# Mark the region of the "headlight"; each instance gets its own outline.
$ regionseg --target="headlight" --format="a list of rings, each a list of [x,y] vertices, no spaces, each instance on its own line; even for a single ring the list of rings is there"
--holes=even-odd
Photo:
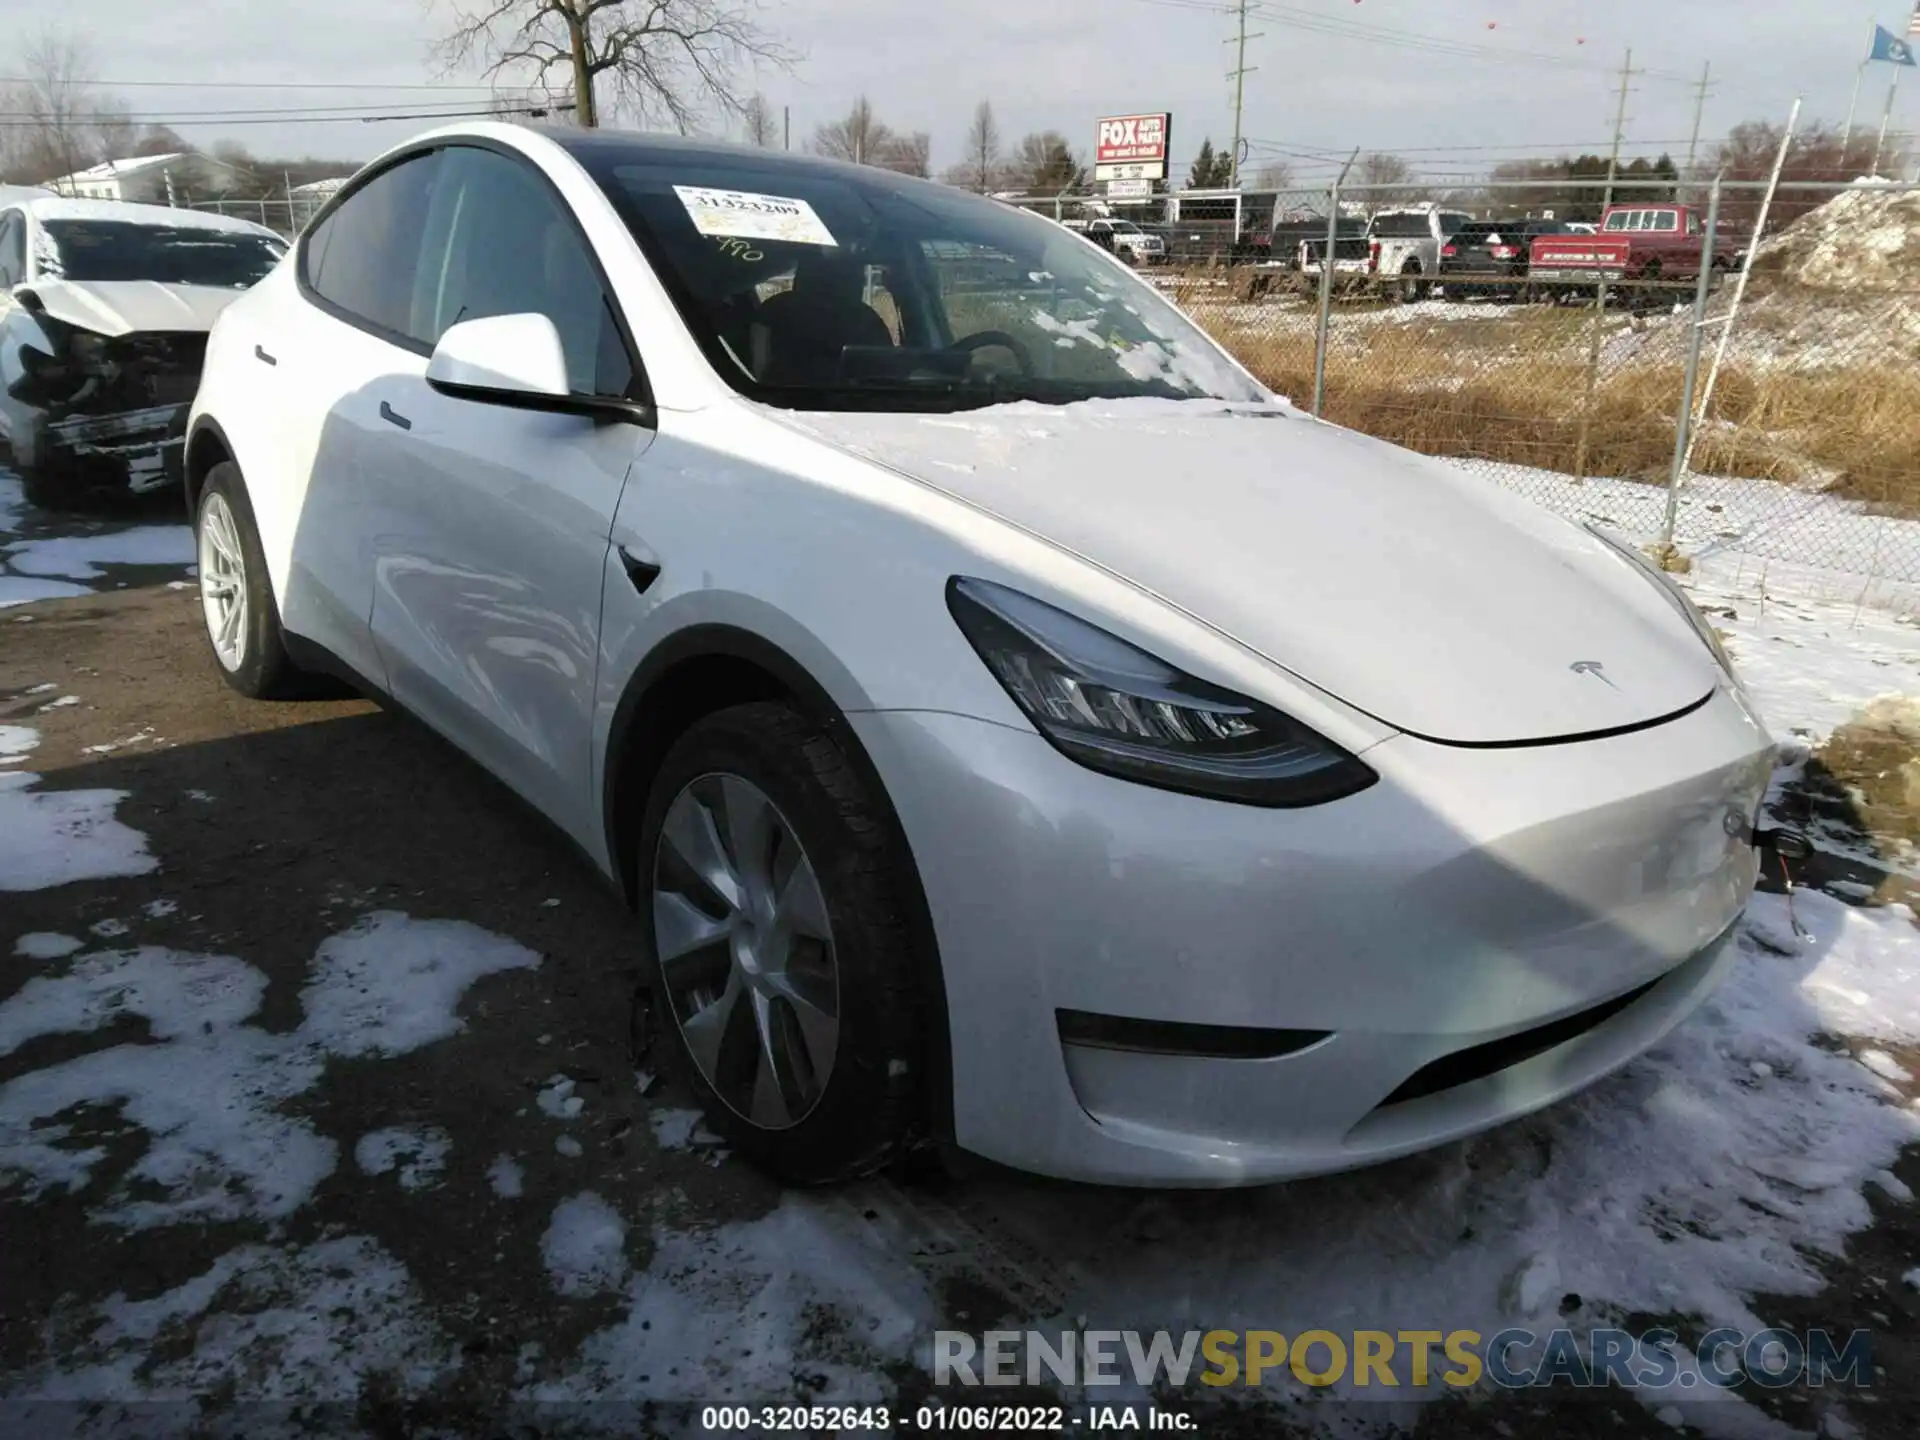
[[[1298,807],[1324,803],[1364,789],[1378,776],[1350,753],[1271,707],[1196,679],[1129,643],[1044,602],[985,580],[956,577],[947,584],[948,609],[998,681],[1046,739],[1078,763],[1114,776],[1184,793],[1266,807]]]
[[[1636,546],[1590,523],[1584,528],[1636,567],[1655,585],[1700,637],[1728,677],[1737,680],[1732,660],[1710,623],[1683,589]]]

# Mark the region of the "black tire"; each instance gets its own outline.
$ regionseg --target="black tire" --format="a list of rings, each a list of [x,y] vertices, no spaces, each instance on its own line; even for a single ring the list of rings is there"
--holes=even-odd
[[[64,512],[80,508],[81,496],[73,486],[62,483],[57,475],[42,467],[22,467],[17,469],[24,497],[28,503],[45,510]]]
[[[1409,265],[1400,272],[1399,285],[1399,298],[1403,304],[1416,304],[1425,298],[1429,288],[1418,265]]]
[[[294,665],[285,648],[283,634],[246,488],[238,466],[224,461],[211,468],[196,501],[193,518],[197,547],[211,507],[223,502],[234,523],[243,565],[242,583],[247,607],[238,662],[231,665],[222,659],[209,621],[206,630],[216,669],[233,689],[250,698],[268,700],[299,699],[310,690],[310,679]],[[209,575],[203,557],[199,576],[204,616]]]
[[[913,931],[910,922],[911,863],[891,816],[825,726],[783,703],[761,702],[725,709],[696,722],[671,748],[653,781],[640,828],[636,880],[644,976],[650,988],[657,1032],[666,1038],[672,1066],[696,1096],[710,1123],[744,1158],[788,1183],[829,1185],[869,1174],[888,1164],[906,1140],[920,1109],[923,1027],[916,998]],[[654,924],[655,870],[669,808],[689,785],[718,774],[743,778],[773,802],[814,871],[832,931],[838,1032],[831,1070],[808,1111],[786,1128],[767,1128],[738,1113],[709,1081],[689,1047],[657,954]]]

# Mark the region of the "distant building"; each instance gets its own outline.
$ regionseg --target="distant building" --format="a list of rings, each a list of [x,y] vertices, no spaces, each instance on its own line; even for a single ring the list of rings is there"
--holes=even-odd
[[[198,153],[184,152],[113,160],[44,182],[44,188],[62,196],[153,204],[187,205],[228,194],[244,180],[244,173],[236,167]]]
[[[323,204],[342,188],[350,177],[341,176],[327,178],[292,187],[290,194],[296,201],[309,201]]]

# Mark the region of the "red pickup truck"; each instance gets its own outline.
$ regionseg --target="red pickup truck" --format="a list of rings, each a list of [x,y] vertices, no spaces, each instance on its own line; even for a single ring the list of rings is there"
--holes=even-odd
[[[1707,247],[1704,221],[1698,212],[1685,204],[1617,204],[1605,210],[1596,234],[1541,235],[1531,242],[1528,279],[1536,281],[1590,284],[1628,280],[1684,280],[1698,277]],[[1717,270],[1731,270],[1738,262],[1739,254],[1732,240],[1722,234],[1711,246],[1709,263]]]

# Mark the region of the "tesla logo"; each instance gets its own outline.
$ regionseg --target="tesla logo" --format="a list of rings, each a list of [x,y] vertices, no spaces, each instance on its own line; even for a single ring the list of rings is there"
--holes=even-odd
[[[1601,662],[1586,660],[1573,662],[1570,668],[1574,674],[1590,675],[1609,685],[1610,688],[1619,689],[1604,672]]]

